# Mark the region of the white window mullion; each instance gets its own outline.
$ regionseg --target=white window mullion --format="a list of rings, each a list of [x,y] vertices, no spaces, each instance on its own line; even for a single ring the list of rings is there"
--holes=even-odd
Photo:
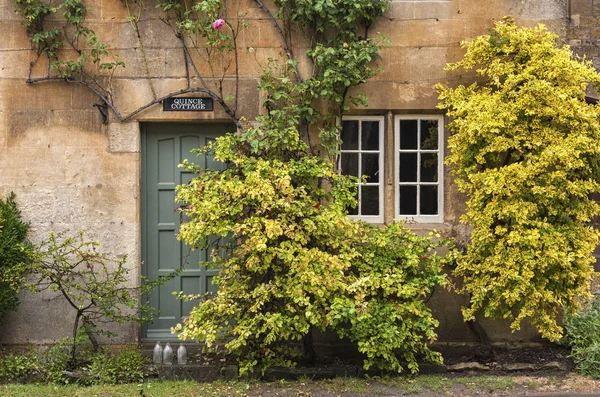
[[[394,130],[394,141],[395,159],[394,170],[397,175],[395,179],[395,209],[394,211],[396,218],[412,220],[425,223],[439,223],[443,222],[443,209],[444,205],[443,201],[444,197],[443,190],[444,185],[443,176],[443,116],[439,115],[398,115],[395,117]],[[408,120],[416,122],[416,128],[417,150],[411,149],[402,149],[400,144],[401,134],[400,128],[401,120]],[[416,153],[416,182],[412,182],[408,181],[404,182],[400,182],[400,159],[401,155],[407,153]],[[422,200],[421,187],[426,186],[437,186],[437,214],[433,215],[421,214]],[[400,196],[400,188],[403,186],[415,186],[416,190],[415,194],[416,202],[415,215],[400,214],[400,203],[403,199]],[[423,132],[421,126],[423,121],[437,121],[437,150],[427,149],[423,149],[421,144]],[[428,153],[435,153],[437,164],[437,181],[427,182],[422,181],[423,176],[421,171],[422,155]]]
[[[357,211],[357,215],[351,215],[351,217],[364,220],[368,222],[379,223],[383,223],[384,206],[383,197],[384,199],[382,178],[384,174],[383,166],[384,166],[383,158],[384,154],[384,137],[383,133],[384,125],[384,116],[344,116],[341,121],[358,121],[358,139],[357,146],[358,150],[341,150],[342,153],[356,153],[358,157],[358,177],[362,176],[363,158],[363,154],[374,154],[378,155],[378,166],[377,179],[364,184],[360,182],[357,187],[358,198]],[[363,128],[363,122],[377,122],[378,128],[378,150],[363,150],[362,142]],[[368,186],[371,187],[377,187],[379,210],[378,215],[364,215],[363,196],[363,188]]]

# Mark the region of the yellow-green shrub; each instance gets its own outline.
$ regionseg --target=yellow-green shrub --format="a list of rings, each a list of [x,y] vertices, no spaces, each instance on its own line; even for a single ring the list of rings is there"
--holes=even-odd
[[[600,128],[598,107],[585,101],[586,86],[591,83],[598,84],[599,78],[590,63],[576,60],[568,47],[558,48],[556,35],[539,26],[535,28],[518,28],[510,19],[499,22],[490,33],[463,44],[467,51],[462,60],[447,67],[451,70],[475,70],[481,82],[455,88],[438,86],[442,105],[451,117],[448,164],[452,165],[459,189],[468,194],[468,210],[461,220],[473,226],[471,241],[465,253],[458,257],[455,274],[464,278],[463,291],[469,291],[471,298],[469,307],[462,309],[465,319],[472,319],[480,308],[486,316],[512,319],[511,329],[518,330],[523,319],[529,319],[544,337],[554,341],[561,337],[562,329],[557,322],[557,316],[562,306],[578,309],[577,296],[587,296],[593,261],[591,254],[598,242],[598,232],[587,225],[600,208],[589,195],[599,192]]]
[[[334,330],[356,342],[360,351],[366,355],[365,366],[400,371],[406,366],[414,373],[418,370],[417,357],[440,363],[442,357],[428,349],[428,344],[436,338],[434,330],[438,323],[423,302],[435,286],[445,280],[441,270],[441,259],[433,251],[437,245],[426,238],[418,237],[398,223],[381,229],[347,218],[346,206],[357,205],[354,199],[356,179],[340,175],[328,160],[310,153],[294,128],[269,128],[271,121],[263,120],[262,126],[239,135],[231,134],[216,140],[215,144],[203,150],[231,166],[222,171],[202,170],[190,184],[179,186],[178,201],[188,203],[184,212],[190,220],[181,227],[180,238],[192,246],[199,247],[218,238],[231,242],[224,247],[226,255],[213,257],[214,261],[205,265],[223,268],[215,281],[219,292],[211,299],[204,299],[193,309],[184,325],[177,328],[182,338],[190,338],[205,342],[209,349],[215,347],[215,342],[222,340],[228,353],[238,356],[241,373],[273,366],[293,366],[300,353],[292,342],[302,340],[313,328]],[[252,149],[261,135],[270,139],[261,140],[260,149]],[[401,354],[402,362],[395,356]]]

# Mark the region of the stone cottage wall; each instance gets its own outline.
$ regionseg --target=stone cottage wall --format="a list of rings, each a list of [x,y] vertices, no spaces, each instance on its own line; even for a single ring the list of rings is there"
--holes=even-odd
[[[159,105],[141,113],[131,121],[121,124],[112,116],[108,125],[103,125],[98,110],[92,106],[99,101],[84,87],[57,82],[26,85],[28,63],[36,57],[11,0],[0,0],[0,195],[14,190],[25,218],[31,223],[33,237],[38,240],[49,232],[67,229],[87,231],[102,243],[103,249],[111,253],[128,254],[131,268],[131,285],[137,285],[140,272],[140,121],[229,121],[222,110],[201,113],[163,112]],[[460,59],[462,52],[458,43],[487,32],[494,21],[510,14],[521,24],[530,26],[541,23],[564,36],[567,11],[562,0],[500,0],[489,2],[478,0],[414,1],[391,1],[390,10],[370,30],[382,32],[393,43],[382,51],[381,67],[385,70],[359,90],[369,96],[369,108],[352,110],[353,114],[374,114],[386,116],[386,129],[393,135],[393,116],[397,114],[436,112],[437,99],[433,86],[438,82],[454,85],[468,82],[471,77],[443,71],[445,63]],[[128,22],[124,3],[118,0],[89,0],[88,22],[102,40],[112,45],[128,66],[114,77],[116,104],[123,114],[133,110],[152,99],[136,35]],[[252,0],[229,0],[233,15],[237,7],[248,15],[250,26],[240,36],[240,47],[254,51],[240,51],[241,113],[252,119],[260,113],[257,76],[269,57],[278,57],[281,53],[273,27]],[[70,334],[73,314],[54,294],[34,295],[23,292],[19,312],[9,315],[0,331],[0,344],[48,343]],[[153,84],[158,96],[185,87],[185,67],[179,42],[165,25],[155,19],[141,20],[140,25]],[[473,340],[461,320],[459,309],[462,299],[438,292],[431,302],[441,323],[440,340],[464,342]],[[463,201],[446,173],[445,222],[440,225],[414,225],[419,229],[452,228],[463,210]],[[495,341],[530,341],[536,338],[532,330],[510,335],[507,325],[490,327],[484,324]],[[120,327],[116,343],[137,341],[140,335],[135,325]],[[386,169],[386,203],[393,203],[393,171]],[[385,220],[393,220],[393,207],[386,205]],[[302,53],[302,40],[296,40],[295,52]],[[393,143],[388,138],[386,151],[393,154]],[[33,74],[44,75],[44,67],[36,67]],[[581,16],[581,30],[590,21]],[[230,80],[225,80],[225,90],[232,90]],[[576,3],[587,7],[591,0]]]

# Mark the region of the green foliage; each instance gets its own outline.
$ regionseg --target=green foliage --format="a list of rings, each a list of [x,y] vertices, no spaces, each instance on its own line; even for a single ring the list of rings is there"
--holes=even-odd
[[[301,26],[323,36],[332,35],[329,39],[332,43],[340,38],[344,40],[351,40],[356,38],[356,27],[363,25],[370,26],[376,18],[385,12],[389,2],[385,0],[340,0],[336,1],[326,0],[276,0],[275,3],[280,6],[280,14],[296,22]]]
[[[299,355],[290,341],[300,341],[313,328],[335,330],[355,341],[366,356],[365,366],[401,371],[403,367],[394,354],[400,352],[411,371],[417,371],[416,356],[423,353],[428,360],[439,361],[440,357],[429,351],[427,344],[435,338],[434,328],[437,324],[423,302],[434,286],[444,280],[440,272],[440,258],[433,253],[435,246],[427,239],[418,238],[398,224],[381,229],[348,219],[346,208],[356,204],[354,199],[356,179],[340,175],[328,160],[310,153],[293,125],[293,116],[287,119],[261,118],[262,124],[239,135],[230,133],[199,152],[231,165],[223,171],[198,170],[186,162],[184,166],[199,173],[190,184],[179,186],[177,201],[188,203],[184,213],[191,220],[182,225],[179,237],[190,245],[201,249],[218,237],[227,255],[214,255],[213,261],[203,265],[222,268],[215,280],[220,292],[193,309],[184,325],[177,328],[183,338],[192,338],[205,342],[209,349],[217,349],[216,342],[223,341],[227,352],[238,356],[241,374],[250,372],[256,367],[263,371],[270,366],[292,366]]]
[[[141,383],[147,375],[143,366],[150,361],[139,348],[126,348],[119,352],[91,352],[85,342],[86,334],[80,331],[74,341],[69,337],[64,338],[47,349],[23,354],[9,354],[4,357],[0,357],[0,382],[45,382],[57,385],[62,385],[73,383],[89,385],[135,383]],[[71,348],[74,342],[78,347],[77,361],[72,361]]]
[[[463,290],[471,294],[470,306],[463,309],[464,319],[470,320],[480,308],[486,316],[512,319],[511,329],[518,330],[523,319],[529,319],[545,338],[558,341],[563,329],[556,323],[560,307],[578,308],[577,296],[587,296],[593,261],[591,254],[598,242],[598,232],[587,225],[600,208],[589,196],[600,191],[599,176],[600,128],[598,107],[585,102],[585,91],[589,83],[597,84],[600,80],[590,63],[575,60],[568,47],[558,48],[556,35],[539,26],[535,28],[518,28],[510,19],[497,23],[492,32],[462,45],[467,49],[464,59],[449,66],[450,70],[475,69],[482,82],[454,89],[438,86],[443,108],[448,109],[452,134],[448,144],[450,151],[447,163],[452,165],[459,189],[468,194],[468,210],[461,220],[474,228],[466,253],[458,256],[455,274],[464,278]]]
[[[582,375],[600,378],[600,298],[597,294],[588,302],[579,313],[574,313],[567,315],[564,322],[565,334],[562,342],[571,348],[571,355],[577,367],[577,371]]]
[[[9,311],[13,311],[17,309],[19,302],[17,295],[21,288],[21,284],[30,270],[30,262],[34,254],[34,250],[32,245],[26,241],[29,225],[21,220],[21,214],[17,206],[14,193],[12,193],[4,199],[0,199],[0,324],[2,324],[3,317]]]
[[[63,338],[58,342],[39,354],[39,361],[43,369],[42,376],[43,380],[55,384],[68,384],[71,380],[64,372],[76,368],[81,361],[74,358],[73,352],[75,347],[81,344],[85,334],[79,331],[75,338],[69,337]]]
[[[69,78],[76,74],[82,73],[87,63],[91,62],[99,71],[106,70],[112,71],[118,67],[125,67],[124,62],[116,60],[117,56],[109,54],[106,45],[99,40],[95,32],[84,24],[87,10],[82,0],[64,0],[54,7],[42,0],[14,0],[18,6],[14,11],[23,15],[23,23],[27,29],[32,43],[36,45],[38,54],[45,54],[48,58],[51,70],[56,71],[59,78]],[[47,28],[46,18],[62,10],[62,17],[67,21],[62,30],[55,27]],[[69,43],[76,51],[76,59],[64,59],[58,56],[58,51],[65,42]],[[86,46],[82,49],[77,48],[80,37],[86,38]],[[104,62],[105,57],[111,57],[112,61]],[[72,30],[72,35],[66,34]]]
[[[32,353],[24,355],[12,354],[0,358],[0,382],[22,382],[37,378],[41,372],[42,368],[37,355]]]
[[[343,294],[334,298],[328,313],[328,326],[336,330],[341,337],[347,337],[357,343],[359,351],[367,356],[365,368],[375,367],[400,372],[403,368],[397,357],[398,352],[412,374],[418,371],[417,362],[421,359],[435,363],[442,363],[441,354],[429,350],[427,344],[436,340],[437,336],[433,330],[439,325],[426,304],[427,297],[431,295],[436,286],[446,284],[445,275],[442,271],[442,259],[433,252],[446,241],[435,244],[428,238],[419,237],[399,223],[380,228],[360,223],[364,235],[361,242],[353,242],[360,255],[346,271],[345,282],[349,283]],[[441,237],[432,233],[430,237]]]
[[[281,101],[280,111],[296,114],[307,121],[308,125],[319,125],[320,148],[333,157],[340,143],[337,121],[344,111],[349,109],[346,101],[349,89],[361,85],[380,71],[373,66],[380,57],[378,53],[386,39],[380,36],[374,38],[368,37],[368,29],[372,22],[386,10],[389,2],[385,0],[343,0],[339,1],[319,0],[278,0],[274,2],[280,7],[278,14],[285,19],[298,24],[308,37],[311,43],[307,53],[313,64],[313,72],[311,76],[302,80],[298,78],[292,89],[286,90],[295,98],[293,102]],[[284,87],[293,73],[288,69],[276,78],[283,84],[274,84],[280,88]],[[359,94],[348,98],[355,106],[366,106],[365,97]],[[260,88],[276,100],[277,90],[271,91],[272,86],[264,85]]]
[[[87,368],[87,380],[89,384],[111,384],[140,383],[144,380],[146,373],[143,366],[148,363],[149,359],[138,349],[132,349],[130,350],[124,350],[117,353],[99,353],[93,354],[90,358],[90,362]]]

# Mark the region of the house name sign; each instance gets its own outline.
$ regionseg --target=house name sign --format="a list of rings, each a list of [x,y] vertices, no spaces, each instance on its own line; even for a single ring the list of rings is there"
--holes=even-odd
[[[163,111],[212,111],[214,110],[212,98],[198,97],[176,97],[172,98],[168,98],[163,101]]]

